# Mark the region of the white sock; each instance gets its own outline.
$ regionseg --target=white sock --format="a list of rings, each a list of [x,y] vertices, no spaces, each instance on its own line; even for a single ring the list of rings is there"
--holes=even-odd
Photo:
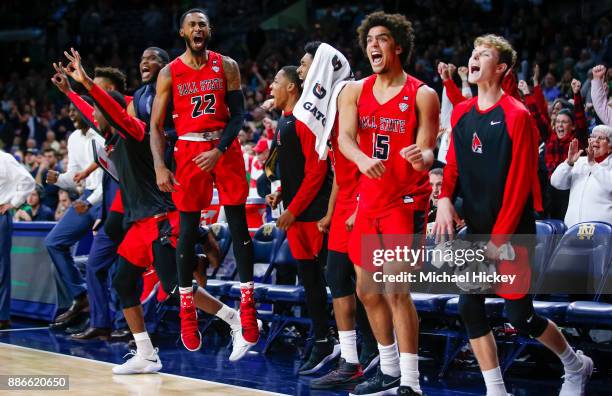
[[[564,366],[565,372],[577,372],[581,370],[583,365],[582,361],[569,345],[564,352],[558,355],[562,362]]]
[[[253,281],[249,281],[251,282],[240,283],[240,287],[241,289],[246,288],[253,289],[254,287],[254,283]]]
[[[215,315],[224,321],[231,326],[240,326],[241,324],[239,315],[237,311],[233,309],[226,305],[222,305],[222,306],[219,310]]]
[[[151,356],[154,353],[154,349],[148,334],[146,331],[139,333],[134,333],[133,336],[136,343],[137,348],[137,352],[140,356],[147,357]]]
[[[399,356],[397,345],[395,341],[392,345],[384,346],[378,343],[379,354],[380,358],[380,366],[382,373],[394,377],[400,377]]]
[[[181,295],[186,294],[193,294],[193,287],[189,286],[191,287],[179,287],[179,291]]]
[[[345,359],[347,363],[355,364],[359,363],[356,341],[357,341],[357,337],[356,330],[351,330],[349,331],[338,331],[340,347],[341,349],[341,357]]]
[[[420,393],[421,391],[419,383],[418,358],[418,354],[406,353],[400,353],[400,365],[401,377],[400,386],[407,386],[411,387],[414,391]]]
[[[507,393],[503,379],[500,367],[499,366],[490,370],[482,371],[487,391],[486,396],[507,396]]]

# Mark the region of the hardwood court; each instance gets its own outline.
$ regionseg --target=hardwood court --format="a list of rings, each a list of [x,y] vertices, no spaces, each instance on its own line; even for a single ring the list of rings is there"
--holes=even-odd
[[[113,376],[111,370],[113,364],[72,356],[0,343],[0,354],[1,358],[0,375],[69,375],[70,391],[0,391],[0,395],[14,396],[21,395],[61,395],[65,394],[84,395],[129,395],[142,396],[198,394],[217,395],[229,395],[244,396],[256,394],[269,395],[279,395],[279,394],[186,377],[163,373],[157,374],[126,376]]]

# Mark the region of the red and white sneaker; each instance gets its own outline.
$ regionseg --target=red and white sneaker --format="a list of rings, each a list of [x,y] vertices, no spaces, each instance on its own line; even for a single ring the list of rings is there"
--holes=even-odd
[[[190,351],[197,351],[201,348],[202,342],[202,338],[198,326],[197,313],[193,298],[193,294],[180,294],[180,315],[179,313],[181,324],[181,339],[186,349]]]
[[[240,317],[242,329],[242,336],[244,340],[251,344],[256,344],[259,339],[260,332],[257,320],[257,311],[256,311],[253,293],[253,288],[247,288],[245,287],[241,289],[242,296],[240,306]]]

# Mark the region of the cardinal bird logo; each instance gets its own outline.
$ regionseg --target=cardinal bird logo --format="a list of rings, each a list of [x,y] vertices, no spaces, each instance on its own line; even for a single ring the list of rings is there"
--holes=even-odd
[[[473,133],[472,144],[472,151],[475,153],[482,154],[482,145],[481,141],[476,132]]]

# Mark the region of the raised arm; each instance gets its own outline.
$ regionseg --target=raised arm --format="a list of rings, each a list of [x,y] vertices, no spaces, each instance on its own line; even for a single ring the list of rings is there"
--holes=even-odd
[[[382,160],[372,158],[362,152],[357,141],[358,119],[358,114],[357,103],[361,93],[362,85],[360,82],[351,82],[346,85],[340,94],[338,100],[339,122],[339,146],[340,150],[345,157],[356,164],[362,173],[371,178],[380,178],[385,171],[385,167]]]
[[[156,90],[156,95],[153,102],[150,124],[150,145],[153,157],[156,175],[157,183],[160,190],[166,192],[172,192],[176,183],[174,177],[164,162],[164,153],[166,145],[164,129],[164,125],[166,114],[166,109],[171,96],[172,88],[172,78],[170,70],[170,65],[166,65],[160,72],[157,79]]]

